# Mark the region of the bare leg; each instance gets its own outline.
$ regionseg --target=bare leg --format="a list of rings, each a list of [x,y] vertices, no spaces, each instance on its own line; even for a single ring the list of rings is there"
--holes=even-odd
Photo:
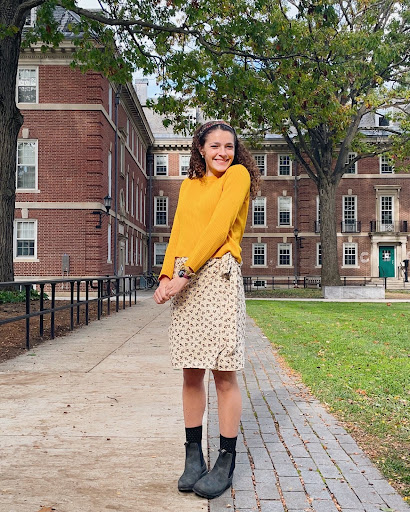
[[[242,399],[235,371],[218,371],[214,370],[213,372],[216,388],[218,400],[218,411],[220,432],[224,437],[231,438],[236,437],[238,433],[239,424],[242,411]]]
[[[202,425],[204,412],[206,405],[206,394],[204,384],[205,369],[193,369],[183,368],[183,375],[184,379],[183,384],[183,404],[185,427],[190,428],[196,427]]]

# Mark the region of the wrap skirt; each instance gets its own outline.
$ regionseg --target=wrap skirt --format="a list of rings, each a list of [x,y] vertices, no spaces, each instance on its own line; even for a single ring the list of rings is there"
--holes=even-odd
[[[171,323],[169,329],[170,350],[172,366],[177,369],[186,368],[198,368],[225,371],[233,371],[243,369],[244,363],[245,325],[246,315],[244,291],[240,265],[232,255],[228,252],[220,258],[211,258],[204,265],[189,281],[188,285],[179,293],[171,299]],[[187,258],[175,258],[174,278],[180,268]]]

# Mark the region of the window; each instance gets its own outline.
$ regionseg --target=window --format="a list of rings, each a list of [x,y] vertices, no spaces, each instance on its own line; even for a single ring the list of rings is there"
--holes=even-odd
[[[357,232],[357,196],[343,196],[343,217],[342,232]]]
[[[259,154],[260,155],[254,155],[254,158],[259,169],[261,176],[266,176],[266,155],[262,154],[263,155]]]
[[[354,164],[348,165],[357,157],[357,153],[348,153],[345,164],[350,166],[346,168],[345,173],[346,174],[357,174],[357,162],[352,163]]]
[[[27,141],[18,141],[17,160],[17,168],[16,187],[18,191],[37,189],[37,141]]]
[[[125,187],[126,189],[125,194],[125,198],[126,212],[129,212],[129,168],[128,171],[126,175],[126,183]]]
[[[125,264],[128,265],[129,263],[129,240],[130,239],[126,238],[125,245]]]
[[[279,244],[278,245],[278,266],[291,266],[292,264],[292,245],[288,243],[281,243]]]
[[[111,85],[109,85],[108,96],[108,110],[109,118],[112,119],[113,115],[113,108],[112,110],[113,102],[113,90]]]
[[[133,265],[134,263],[134,259],[133,244],[133,240],[134,240],[133,236],[131,236],[130,241],[130,264]]]
[[[157,266],[162,266],[164,259],[167,246],[167,243],[154,243],[154,265]]]
[[[112,155],[111,150],[108,154],[108,195],[112,197]]]
[[[394,172],[394,169],[393,160],[386,155],[381,155],[380,158],[380,173],[383,174],[390,174]]]
[[[290,156],[291,155],[279,155],[279,159],[278,164],[279,168],[278,169],[278,175],[281,176],[290,176],[292,173],[292,162]]]
[[[266,266],[266,244],[262,243],[253,243],[252,246],[253,258],[252,256],[253,266]]]
[[[143,241],[144,240],[140,239],[139,252],[139,262],[140,266],[143,266]]]
[[[168,197],[155,197],[155,225],[158,226],[166,226],[168,223]]]
[[[139,245],[140,239],[138,238],[136,238],[135,249],[135,264],[138,265],[139,265]]]
[[[264,279],[256,279],[252,281],[252,287],[257,289],[262,288],[266,288],[267,286],[267,281]]]
[[[134,216],[134,179],[132,179],[131,184],[131,198],[130,202],[131,204],[131,216]]]
[[[123,177],[125,174],[125,145],[123,141],[121,141],[120,146],[120,172]]]
[[[322,258],[321,243],[317,243],[316,246],[316,266],[322,266]]]
[[[14,253],[16,258],[36,258],[37,246],[37,221],[16,220],[15,225],[15,249]]]
[[[26,18],[24,25],[24,27],[33,27],[35,26],[36,16],[37,7],[35,7],[31,9],[29,13],[27,13]]]
[[[142,224],[143,220],[143,191],[141,187],[140,194],[140,199],[139,203],[140,211],[139,219]]]
[[[190,155],[180,155],[180,175],[183,176],[187,175],[188,173],[189,166],[190,160]]]
[[[290,226],[292,222],[291,217],[292,201],[291,197],[282,196],[278,198],[278,212],[279,226]]]
[[[17,103],[38,103],[38,68],[18,68],[17,85]]]
[[[139,220],[139,187],[138,184],[136,188],[135,199],[135,212],[136,220]]]
[[[168,155],[154,155],[154,159],[155,175],[158,176],[166,176],[168,173]]]
[[[344,243],[343,246],[344,262],[344,266],[356,266],[357,264],[357,244],[353,243]]]
[[[145,226],[146,224],[146,189],[144,194],[143,201],[143,222]]]
[[[126,140],[128,147],[130,144],[130,123],[128,118],[127,117],[126,124]]]
[[[266,226],[266,197],[256,197],[252,203],[252,217],[254,226]]]
[[[320,233],[320,223],[321,219],[320,204],[320,197],[318,196],[316,196],[316,214],[315,229],[315,233]]]
[[[380,209],[381,231],[394,231],[394,222],[393,224],[394,218],[393,212],[394,204],[394,196],[381,196],[380,201]]]

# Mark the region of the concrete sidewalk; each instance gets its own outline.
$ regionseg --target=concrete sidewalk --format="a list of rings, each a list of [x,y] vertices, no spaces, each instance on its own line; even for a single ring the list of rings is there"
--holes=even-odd
[[[0,365],[0,512],[37,512],[41,510],[61,512],[98,512],[109,511],[132,512],[202,512],[208,509],[207,501],[191,494],[179,494],[175,487],[184,465],[184,430],[181,401],[181,373],[170,368],[167,342],[168,306],[157,306],[150,297],[123,311],[53,341],[47,342],[24,355]]]
[[[247,361],[245,370],[240,374],[244,403],[234,487],[218,499],[208,502],[191,494],[179,494],[175,485],[184,466],[184,431],[181,401],[181,372],[171,369],[168,354],[167,329],[169,318],[169,305],[155,305],[150,294],[140,295],[137,305],[53,341],[47,342],[24,355],[0,365],[0,512],[101,512],[109,510],[124,512],[198,512],[202,511],[273,512],[404,512],[410,509],[364,455],[354,441],[304,388],[279,367],[270,343],[248,319]],[[208,421],[209,456],[212,463],[216,459],[219,436],[214,385],[211,381]]]

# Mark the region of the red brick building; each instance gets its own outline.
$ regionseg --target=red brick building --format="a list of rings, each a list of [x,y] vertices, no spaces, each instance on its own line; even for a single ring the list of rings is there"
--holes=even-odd
[[[140,274],[147,260],[146,214],[147,208],[147,151],[153,142],[153,136],[132,85],[115,86],[99,73],[82,73],[70,67],[72,48],[68,26],[76,17],[57,7],[56,16],[68,39],[57,50],[46,54],[41,53],[40,47],[21,52],[17,82],[17,102],[24,115],[24,124],[19,136],[17,162],[16,185],[17,189],[14,237],[14,256],[15,274],[19,277],[46,277],[112,275],[116,269],[119,274]],[[109,216],[105,214],[104,199],[107,195],[113,198]]]
[[[140,274],[149,267],[159,273],[176,208],[179,187],[187,172],[191,140],[164,128],[160,119],[145,107],[146,85],[144,81],[117,87],[99,73],[81,73],[70,67],[72,47],[68,23],[75,21],[75,16],[57,8],[56,15],[68,38],[58,50],[44,55],[37,49],[22,51],[17,83],[17,100],[25,119],[19,138],[16,180],[17,193],[14,240],[15,273],[18,278],[36,277],[89,276],[115,274]],[[319,276],[321,271],[320,232],[320,216],[317,190],[312,180],[293,162],[286,144],[279,136],[269,136],[254,155],[263,175],[259,196],[251,204],[243,244],[243,275],[252,277],[262,285],[273,277],[292,282],[295,277]],[[402,262],[410,257],[408,236],[410,224],[410,174],[396,174],[388,161],[382,157],[358,161],[343,178],[338,189],[337,210],[339,263],[341,275],[351,279],[387,276],[402,282]],[[108,216],[104,204],[107,195],[113,199]],[[378,119],[368,118],[364,123],[377,123]]]
[[[321,276],[320,218],[318,192],[314,183],[302,169],[295,164],[283,139],[277,136],[268,136],[254,155],[261,170],[262,177],[259,195],[251,204],[243,242],[243,275],[253,277],[252,282],[263,286],[274,277],[279,281],[293,283],[297,275],[300,283],[305,276]],[[410,246],[408,242],[410,223],[410,174],[400,174],[395,172],[390,162],[384,157],[360,160],[354,164],[341,180],[337,196],[338,254],[341,274],[346,280],[363,282],[364,278],[391,277],[390,282],[403,282],[403,260],[410,259]],[[176,208],[179,186],[185,174],[189,159],[190,140],[177,136],[162,128],[157,116],[146,112],[154,133],[153,221],[154,269],[159,272]],[[378,123],[378,119],[370,117],[364,120],[364,125]]]

